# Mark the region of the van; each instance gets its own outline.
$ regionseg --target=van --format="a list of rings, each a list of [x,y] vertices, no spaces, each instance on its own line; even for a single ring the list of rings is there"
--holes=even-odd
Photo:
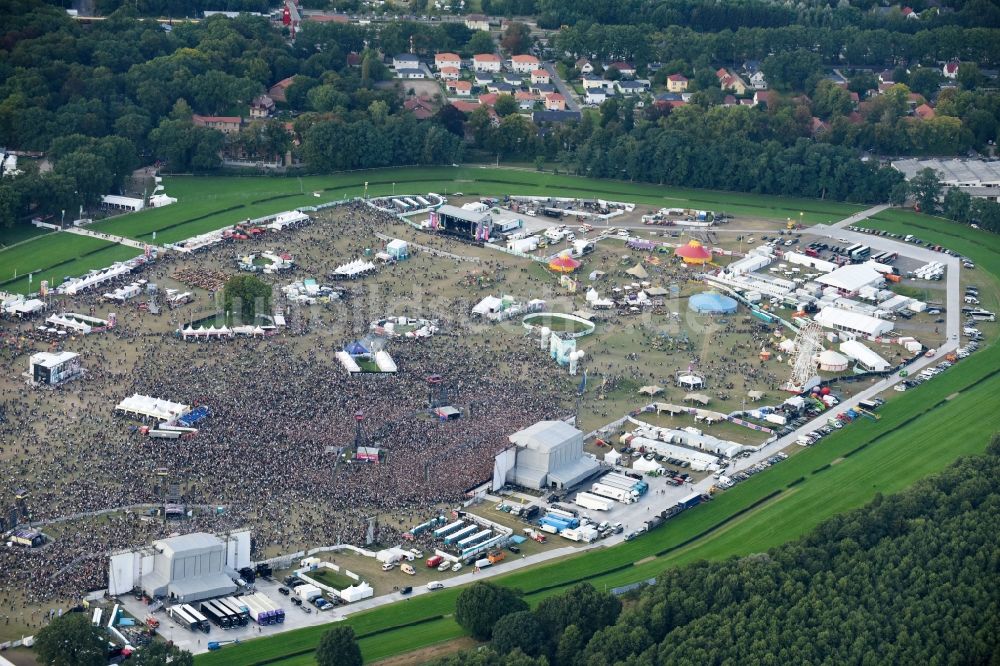
[[[444,558],[438,555],[434,555],[426,560],[426,566],[429,568],[434,568],[441,564]]]
[[[403,573],[410,575],[415,575],[415,569],[409,564],[403,563],[400,568]]]

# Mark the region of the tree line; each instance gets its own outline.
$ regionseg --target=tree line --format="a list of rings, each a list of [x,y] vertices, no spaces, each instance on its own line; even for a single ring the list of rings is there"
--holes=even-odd
[[[997,552],[995,536],[1000,526],[1000,438],[994,438],[984,455],[961,459],[944,471],[894,496],[877,496],[865,507],[828,519],[802,538],[764,553],[717,562],[701,562],[664,572],[622,610],[619,601],[584,584],[560,596],[546,598],[531,612],[510,601],[499,606],[504,614],[495,619],[497,605],[476,604],[475,621],[494,620],[492,634],[477,633],[475,624],[463,624],[477,639],[490,641],[483,648],[436,661],[436,666],[576,666],[751,663],[838,663],[983,664],[996,662],[1000,632],[1000,598],[997,594]],[[471,590],[492,585],[482,583],[461,593],[480,602],[496,601],[497,593]]]

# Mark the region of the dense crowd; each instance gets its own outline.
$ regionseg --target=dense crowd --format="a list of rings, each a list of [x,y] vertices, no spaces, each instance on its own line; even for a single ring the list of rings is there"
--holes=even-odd
[[[335,543],[364,543],[369,517],[379,518],[378,541],[396,542],[401,532],[429,517],[429,509],[462,500],[467,491],[492,477],[493,456],[506,445],[508,434],[541,419],[562,415],[554,386],[558,371],[541,356],[462,330],[469,304],[463,299],[400,302],[400,291],[459,270],[453,260],[441,260],[428,271],[403,263],[383,268],[394,272],[391,279],[356,288],[342,310],[291,311],[289,329],[273,338],[200,344],[181,341],[169,330],[152,331],[148,312],[120,316],[117,329],[76,341],[86,358],[87,378],[60,389],[24,389],[23,383],[5,383],[0,402],[7,421],[0,425],[0,456],[13,461],[0,477],[0,508],[16,487],[29,486],[31,518],[55,539],[38,550],[0,549],[0,620],[50,599],[66,599],[106,584],[108,550],[139,545],[176,530],[251,528],[256,557]],[[373,315],[402,314],[421,307],[441,323],[441,332],[432,338],[388,343],[399,373],[346,375],[332,355],[353,338],[365,335]],[[210,408],[211,414],[191,440],[160,440],[141,436],[124,417],[111,415],[115,402],[134,393]],[[356,248],[377,242],[372,232],[393,218],[362,206],[343,211],[350,223],[327,237],[311,238],[299,254],[308,276],[342,259],[344,242]],[[163,480],[179,483],[188,506],[225,507],[223,514],[196,510],[192,522],[181,526],[145,516],[145,505],[163,504]],[[460,419],[446,422],[432,417],[427,408],[429,375],[443,376],[450,403],[464,412]],[[204,254],[179,260],[171,257],[146,271],[149,281],[162,280],[182,260],[184,275],[210,270],[212,257]],[[354,462],[349,454],[355,439],[355,412],[363,411],[364,444],[383,449],[380,464]],[[10,353],[3,359],[7,378],[17,376],[26,357]],[[99,295],[85,294],[73,302],[77,309],[100,311]],[[136,508],[99,517],[80,515],[120,507]],[[191,313],[171,312],[163,316],[170,322]]]

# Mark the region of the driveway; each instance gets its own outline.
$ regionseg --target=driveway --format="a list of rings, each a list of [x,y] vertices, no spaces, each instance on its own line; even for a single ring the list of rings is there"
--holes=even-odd
[[[567,108],[572,111],[580,112],[581,108],[577,100],[575,92],[564,82],[558,74],[552,62],[544,62],[543,67],[549,73],[550,80],[557,89],[564,97],[566,101]]]

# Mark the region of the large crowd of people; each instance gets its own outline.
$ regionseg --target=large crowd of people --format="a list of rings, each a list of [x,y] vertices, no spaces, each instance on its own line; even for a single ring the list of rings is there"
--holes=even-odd
[[[209,343],[185,343],[173,330],[192,313],[179,310],[156,316],[138,309],[119,316],[116,329],[72,341],[83,355],[87,378],[54,390],[25,387],[20,376],[26,357],[15,350],[4,352],[2,395],[0,507],[22,486],[32,489],[27,503],[33,520],[53,540],[37,549],[0,548],[0,622],[52,600],[65,600],[106,585],[107,551],[144,544],[175,531],[251,528],[255,556],[271,556],[313,546],[365,542],[369,518],[378,517],[378,541],[393,544],[411,526],[428,518],[430,509],[463,500],[469,490],[492,478],[493,456],[507,444],[507,435],[540,419],[563,416],[558,370],[542,356],[485,336],[469,336],[462,323],[468,313],[468,299],[436,296],[419,305],[405,290],[459,274],[458,262],[426,257],[382,268],[393,273],[354,288],[350,298],[335,306],[289,311],[289,327],[273,337]],[[389,342],[398,373],[347,375],[333,357],[348,341],[367,334],[369,321],[388,312],[429,316],[441,322],[441,332],[428,339]],[[346,255],[380,242],[372,232],[394,220],[391,216],[360,206],[336,212],[329,224],[311,225],[299,256],[305,274],[322,275]],[[191,440],[163,440],[146,437],[125,417],[112,415],[115,403],[132,392],[211,409]],[[222,513],[197,508],[182,526],[145,513],[164,501],[164,482],[179,483],[186,503],[193,507],[223,507]],[[219,258],[205,253],[179,258],[168,255],[143,276],[160,283],[179,270],[185,275],[211,270]],[[442,376],[449,403],[464,412],[458,420],[440,421],[428,411],[428,375]],[[379,464],[354,461],[350,454],[355,441],[355,412],[363,411],[363,445],[380,447],[384,456]],[[99,294],[84,294],[71,303],[77,310],[102,312]],[[96,516],[86,514],[124,507],[134,508]],[[21,621],[39,622],[37,614]]]

